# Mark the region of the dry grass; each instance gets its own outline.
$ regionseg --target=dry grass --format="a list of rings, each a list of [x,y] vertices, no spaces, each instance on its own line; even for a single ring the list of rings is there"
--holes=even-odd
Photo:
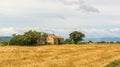
[[[114,60],[120,59],[120,45],[114,44],[112,45],[64,45],[56,46],[58,45],[45,46],[29,47],[12,46],[0,47],[0,67],[102,67],[109,63],[110,62]]]

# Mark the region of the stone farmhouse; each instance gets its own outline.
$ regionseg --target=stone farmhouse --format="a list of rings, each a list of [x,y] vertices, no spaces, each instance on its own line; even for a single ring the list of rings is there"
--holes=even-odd
[[[47,41],[48,43],[53,44],[63,44],[64,42],[64,38],[63,38],[59,36],[57,36],[53,34],[48,34]]]
[[[64,42],[64,38],[60,37],[61,36],[57,36],[54,34],[48,34],[46,41],[47,43],[52,44],[63,44]],[[38,41],[37,39],[37,44],[40,45],[45,44],[45,41],[40,39]]]

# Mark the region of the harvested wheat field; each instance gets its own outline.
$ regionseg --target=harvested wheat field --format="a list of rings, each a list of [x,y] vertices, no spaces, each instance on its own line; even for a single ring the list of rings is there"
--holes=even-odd
[[[103,67],[108,64],[109,64],[109,62],[120,59],[120,45],[116,44],[112,45],[98,45],[92,44],[94,45],[56,45],[40,46],[32,47],[22,46],[24,47],[18,46],[12,46],[0,47],[0,67]]]

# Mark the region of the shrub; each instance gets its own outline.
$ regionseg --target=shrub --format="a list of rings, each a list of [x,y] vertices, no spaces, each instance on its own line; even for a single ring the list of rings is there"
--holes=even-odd
[[[2,42],[1,41],[0,46],[7,46],[8,44],[8,42]]]
[[[64,44],[71,44],[71,39],[66,39],[64,42]]]

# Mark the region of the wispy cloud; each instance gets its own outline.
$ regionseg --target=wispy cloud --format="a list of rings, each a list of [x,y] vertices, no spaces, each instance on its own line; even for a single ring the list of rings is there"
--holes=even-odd
[[[86,1],[82,0],[62,0],[60,1],[67,5],[72,5],[77,6],[76,9],[79,10],[80,10],[86,13],[96,13],[100,12],[99,9],[96,8],[86,3]]]

